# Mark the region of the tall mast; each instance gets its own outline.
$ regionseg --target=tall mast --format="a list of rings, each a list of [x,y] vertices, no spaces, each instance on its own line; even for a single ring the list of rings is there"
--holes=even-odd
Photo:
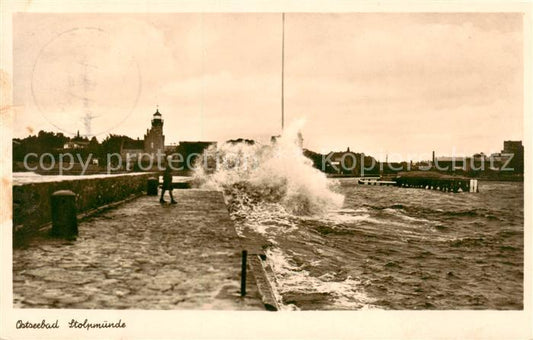
[[[282,53],[281,74],[281,123],[282,133],[284,129],[284,54],[285,26],[285,13],[282,13]]]

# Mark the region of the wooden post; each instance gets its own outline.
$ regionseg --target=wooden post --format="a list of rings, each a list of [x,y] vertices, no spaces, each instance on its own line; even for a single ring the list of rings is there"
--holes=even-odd
[[[242,253],[242,258],[241,277],[241,295],[243,298],[246,294],[246,289],[247,261],[247,250],[243,250]]]

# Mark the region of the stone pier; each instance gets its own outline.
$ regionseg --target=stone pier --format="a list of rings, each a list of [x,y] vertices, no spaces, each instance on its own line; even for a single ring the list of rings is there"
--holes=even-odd
[[[231,310],[265,310],[252,270],[248,274],[245,298],[240,296],[241,253],[243,249],[228,213],[221,192],[188,189],[174,191],[178,205],[161,205],[157,196],[143,196],[88,218],[83,219],[78,223],[79,235],[77,241],[68,241],[44,237],[35,238],[24,248],[14,248],[13,253],[13,281],[14,307],[21,308],[141,309],[208,309]]]

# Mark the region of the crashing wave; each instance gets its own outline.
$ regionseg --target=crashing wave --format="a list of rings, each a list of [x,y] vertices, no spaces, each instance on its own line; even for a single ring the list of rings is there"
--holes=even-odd
[[[330,209],[337,209],[342,206],[344,198],[341,194],[334,192],[324,173],[312,166],[312,161],[303,155],[302,150],[297,142],[297,135],[303,122],[297,122],[286,129],[281,137],[269,145],[239,143],[235,144],[227,143],[207,149],[195,168],[193,181],[202,188],[220,190],[224,191],[227,202],[232,212],[250,209],[259,204],[264,203],[281,205],[288,213],[296,215],[306,215],[320,213]]]

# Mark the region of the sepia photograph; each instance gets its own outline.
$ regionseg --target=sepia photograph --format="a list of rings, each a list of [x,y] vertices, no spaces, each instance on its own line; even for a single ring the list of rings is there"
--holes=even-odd
[[[306,317],[300,313],[348,311],[359,313],[406,312],[531,312],[528,262],[530,235],[530,153],[530,102],[525,88],[529,81],[527,60],[531,23],[522,11],[408,11],[400,11],[197,11],[96,12],[18,11],[11,14],[12,43],[10,133],[1,135],[11,153],[3,159],[2,174],[9,177],[9,235],[11,257],[2,271],[13,290],[5,304],[16,313],[60,311],[65,317],[18,317],[8,326],[20,331],[61,328],[88,332],[133,327],[126,313],[136,311],[213,312],[255,312],[266,317]],[[107,311],[104,318],[83,317],[81,311]]]

